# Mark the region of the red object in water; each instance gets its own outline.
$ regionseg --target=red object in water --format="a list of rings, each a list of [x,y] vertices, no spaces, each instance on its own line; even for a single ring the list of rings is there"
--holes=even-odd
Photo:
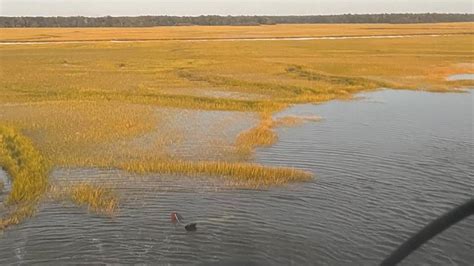
[[[176,212],[172,212],[170,216],[171,220],[172,223],[175,224],[183,225],[183,221],[184,222],[183,218],[180,214]],[[197,229],[197,224],[195,223],[189,223],[184,226],[186,231],[196,231]]]
[[[172,212],[170,217],[172,222],[175,223],[181,223],[183,219],[183,217],[181,215],[176,212]]]
[[[177,213],[176,212],[172,212],[170,218],[171,216],[171,221],[174,223],[178,222],[177,221]]]

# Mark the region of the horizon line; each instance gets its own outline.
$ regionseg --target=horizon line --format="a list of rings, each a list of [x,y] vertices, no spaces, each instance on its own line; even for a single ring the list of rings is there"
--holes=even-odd
[[[114,18],[121,17],[179,17],[302,17],[321,16],[325,16],[362,15],[413,15],[432,14],[455,15],[474,15],[474,12],[469,13],[467,12],[464,13],[460,12],[445,12],[447,13],[439,12],[402,12],[404,13],[397,12],[392,13],[344,13],[322,14],[318,14],[304,15],[300,14],[274,15],[269,14],[249,15],[242,14],[240,15],[223,15],[211,14],[189,15],[172,15],[168,14],[166,15],[160,14],[150,15],[152,14],[142,15],[111,15],[89,16],[82,15],[58,16],[45,16],[39,15],[35,16],[27,15],[17,15],[13,16],[7,15],[0,15],[0,17],[8,17],[12,18],[19,17],[30,17],[39,18],[37,17],[50,18],[59,17],[64,18],[77,17],[100,18],[105,18],[110,17]]]

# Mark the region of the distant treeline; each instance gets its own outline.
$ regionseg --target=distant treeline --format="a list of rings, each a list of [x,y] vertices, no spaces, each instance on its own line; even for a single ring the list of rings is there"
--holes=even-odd
[[[395,24],[414,23],[466,22],[470,22],[474,21],[474,14],[453,14],[425,13],[423,14],[355,14],[333,15],[297,16],[199,16],[195,17],[167,16],[148,16],[126,17],[84,17],[80,16],[72,17],[0,17],[0,27],[145,27],[164,26],[199,25],[262,25],[285,24],[310,24],[333,23],[391,23]]]

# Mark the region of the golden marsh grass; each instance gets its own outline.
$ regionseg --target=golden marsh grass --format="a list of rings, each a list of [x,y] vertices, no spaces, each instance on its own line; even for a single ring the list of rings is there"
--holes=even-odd
[[[71,202],[78,206],[87,208],[88,211],[103,215],[112,217],[117,214],[120,201],[118,194],[112,189],[101,184],[97,184],[88,182],[82,182],[78,183],[70,182],[59,184],[52,184],[48,189],[46,196],[50,199],[57,202]]]
[[[256,188],[274,185],[280,185],[295,182],[307,181],[312,178],[312,174],[305,171],[292,168],[282,167],[266,167],[258,164],[246,163],[233,163],[217,161],[203,161],[199,162],[187,161],[157,161],[155,162],[131,162],[120,165],[119,168],[129,171],[143,174],[148,173],[158,173],[176,175],[196,175],[216,177],[225,177],[231,179],[231,181],[240,186]]]
[[[75,185],[70,188],[71,200],[78,205],[87,207],[91,211],[101,214],[112,216],[118,211],[119,203],[119,199],[117,194],[110,189],[86,183],[84,183]]]
[[[274,129],[277,127],[292,127],[300,125],[306,122],[316,122],[321,120],[321,118],[317,116],[287,116],[275,119],[272,118],[271,114],[262,113],[260,123],[256,126],[248,130],[241,133],[237,136],[236,143],[237,150],[240,156],[247,157],[251,155],[255,148],[260,147],[267,147],[272,145],[277,142],[278,136]]]
[[[239,134],[236,140],[236,145],[238,152],[241,156],[249,156],[253,151],[256,147],[266,147],[270,146],[275,143],[278,139],[277,134],[273,131],[274,123],[270,114],[262,114],[260,123],[255,127],[243,132]]]
[[[12,188],[7,200],[7,204],[13,204],[36,201],[46,188],[48,183],[49,164],[46,161],[33,145],[30,140],[20,134],[15,130],[11,128],[0,126],[0,164],[12,179]]]
[[[10,212],[0,220],[0,228],[4,228],[13,224],[17,224],[34,213],[37,204],[47,187],[48,183],[49,165],[33,145],[30,140],[12,128],[0,126],[0,166],[5,170],[12,180],[12,188],[6,200],[5,204],[10,205]]]
[[[238,152],[249,153],[254,147],[271,145],[278,137],[272,132],[268,116],[292,104],[299,103],[317,103],[339,98],[347,99],[357,92],[376,89],[381,86],[438,91],[452,91],[459,87],[472,85],[473,81],[445,81],[446,76],[457,73],[471,73],[473,56],[471,50],[472,34],[438,37],[417,37],[402,39],[372,39],[350,40],[227,42],[197,43],[175,42],[116,44],[99,43],[14,46],[0,46],[2,67],[0,71],[0,122],[21,128],[33,140],[44,155],[56,164],[76,166],[114,164],[120,159],[134,158],[134,154],[116,156],[117,148],[110,148],[117,140],[126,141],[150,133],[161,120],[144,106],[203,110],[228,110],[266,114],[254,128],[241,134],[235,141]],[[446,33],[466,32],[466,27],[473,24],[455,23],[442,25],[403,25],[408,29],[417,31],[438,29]],[[262,98],[238,99],[195,95],[195,89],[259,95]],[[278,30],[298,32],[309,31],[308,27],[300,25],[269,28],[269,35],[279,35]],[[324,25],[310,25],[316,31],[346,30],[346,26],[336,24],[326,29]],[[157,146],[147,157],[166,157],[166,151]],[[85,35],[103,33],[102,29],[78,29]],[[352,33],[366,34],[365,30],[357,26],[347,26]],[[250,35],[266,29],[267,27],[245,28]],[[166,28],[171,34],[182,34],[185,28]],[[32,30],[12,29],[18,34],[30,34]],[[173,143],[174,139],[166,137],[155,143]],[[221,29],[210,27],[202,30],[212,32]],[[125,29],[106,29],[116,33]],[[364,25],[366,29],[377,25]],[[166,135],[180,135],[175,132]]]
[[[414,34],[432,32],[447,34],[467,33],[463,35],[435,37],[422,36],[398,39],[362,39],[340,40],[224,42],[85,43],[81,44],[29,45],[0,46],[0,123],[12,125],[19,128],[36,143],[41,152],[56,165],[79,166],[112,166],[124,160],[167,157],[167,151],[159,143],[174,143],[178,134],[182,140],[187,137],[179,132],[169,132],[159,123],[166,123],[146,107],[249,112],[261,115],[261,121],[253,128],[243,133],[235,139],[236,153],[251,153],[255,147],[270,145],[278,139],[272,128],[273,122],[268,117],[290,105],[300,103],[318,103],[334,99],[350,99],[354,93],[385,87],[439,91],[454,91],[458,87],[473,86],[473,81],[447,81],[446,76],[457,73],[472,73],[472,23],[450,23],[444,24],[390,25],[285,25],[254,27],[181,27],[137,29],[76,29],[73,33],[64,29],[0,29],[8,39],[27,40],[44,31],[54,31],[58,39],[93,38],[131,34],[128,38],[152,36],[159,32],[166,36],[182,37],[238,35],[243,37],[256,36],[321,35]],[[143,157],[126,145],[116,146],[118,142],[125,143],[157,129],[164,133],[155,148]],[[214,91],[254,96],[248,98],[212,97]],[[196,89],[211,92],[197,96]]]
[[[473,32],[472,23],[437,23],[435,24],[316,24],[288,24],[253,26],[200,26],[184,27],[180,26],[172,27],[126,28],[84,28],[79,30],[67,28],[28,28],[12,29],[6,28],[0,29],[0,41],[69,41],[74,40],[78,41],[97,40],[153,40],[160,39],[165,40],[188,39],[250,38],[295,37],[339,36],[382,35],[430,34],[460,34]]]
[[[23,204],[18,204],[9,208],[9,213],[0,219],[0,230],[3,230],[11,226],[20,224],[23,221],[33,216],[36,210],[36,206],[34,204],[26,203],[21,203]]]
[[[318,116],[312,115],[304,116],[300,116],[288,115],[290,116],[285,116],[277,119],[273,121],[274,126],[279,127],[291,127],[298,126],[306,122],[318,122],[322,120],[322,118]]]
[[[120,36],[125,39],[188,39],[221,38],[296,37],[300,36],[447,34],[439,37],[421,36],[406,38],[287,41],[238,41],[192,42],[178,41],[115,43],[104,42],[51,44],[0,45],[0,124],[12,126],[20,131],[0,126],[0,164],[13,180],[12,190],[6,199],[11,206],[10,214],[2,219],[0,227],[17,223],[32,214],[39,199],[46,189],[50,161],[53,167],[69,166],[84,167],[119,168],[133,172],[226,177],[232,185],[258,187],[310,180],[311,174],[298,169],[269,167],[248,163],[255,148],[272,145],[279,139],[274,129],[279,126],[294,126],[317,118],[290,117],[273,119],[275,113],[293,104],[304,103],[319,103],[335,99],[349,99],[357,92],[373,90],[383,87],[448,92],[474,85],[474,81],[446,81],[448,75],[462,73],[474,73],[472,46],[474,39],[473,23],[447,23],[441,24],[391,25],[368,24],[352,25],[286,25],[247,27],[173,27],[118,29],[0,29],[0,41],[36,41],[39,36],[48,35],[47,41],[88,40],[110,40]],[[238,162],[223,157],[221,161],[189,161],[170,156],[167,148],[191,138],[192,130],[176,130],[172,123],[181,123],[161,112],[155,109],[233,111],[251,113],[260,118],[255,126],[238,134],[232,142]],[[115,213],[118,203],[113,192],[100,186],[84,184],[67,188],[66,197],[94,211],[107,214]],[[156,137],[151,141],[136,145],[136,140],[149,135]],[[216,150],[224,148],[215,140]]]

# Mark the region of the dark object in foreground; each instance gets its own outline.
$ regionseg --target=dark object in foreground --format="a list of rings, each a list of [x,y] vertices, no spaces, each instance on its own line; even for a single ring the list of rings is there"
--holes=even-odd
[[[456,223],[471,215],[474,215],[474,197],[463,204],[455,208],[433,221],[405,242],[396,250],[380,264],[383,266],[396,265],[418,248],[423,244],[435,236]]]
[[[195,223],[191,223],[187,225],[185,225],[186,232],[187,231],[196,231],[197,229],[197,224]]]
[[[184,224],[184,219],[180,214],[176,212],[172,212],[170,218],[171,216],[171,221],[172,223],[181,225]],[[196,231],[197,229],[197,223],[189,223],[184,226],[185,230],[189,232],[192,231]]]

